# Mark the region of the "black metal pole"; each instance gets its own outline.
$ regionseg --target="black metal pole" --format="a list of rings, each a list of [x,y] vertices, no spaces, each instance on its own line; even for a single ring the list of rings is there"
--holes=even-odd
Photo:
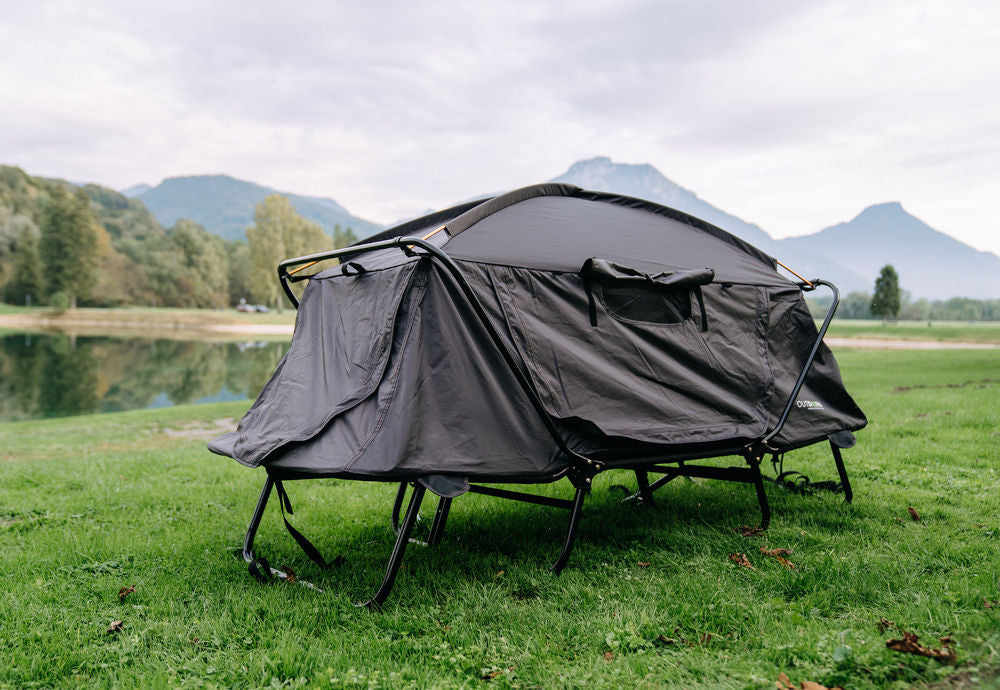
[[[415,483],[409,504],[388,563],[385,575],[377,592],[369,599],[356,605],[357,607],[370,608],[379,608],[385,601],[392,589],[415,523],[425,489],[423,485]]]
[[[253,545],[256,533],[258,529],[270,495],[274,485],[274,479],[268,474],[249,525],[245,537],[242,551],[242,555],[247,564],[252,563],[255,559],[253,552]]]
[[[833,283],[819,279],[813,280],[813,285],[825,285],[833,291],[833,300],[807,358],[801,370],[781,415],[774,429],[763,437],[762,443],[766,449],[770,450],[769,441],[776,437],[783,427],[794,404],[797,396],[803,384],[837,308],[840,300],[840,291]]]

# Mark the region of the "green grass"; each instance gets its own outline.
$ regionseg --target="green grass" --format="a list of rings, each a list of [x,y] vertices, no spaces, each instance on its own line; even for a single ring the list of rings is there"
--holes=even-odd
[[[1000,343],[1000,323],[996,322],[969,323],[965,322],[934,322],[930,325],[924,321],[902,321],[884,324],[877,320],[850,320],[834,319],[828,331],[828,335],[833,337],[912,340],[947,341],[978,343]]]
[[[630,475],[612,472],[597,479],[570,564],[558,578],[546,570],[559,549],[565,513],[470,494],[455,501],[443,544],[432,549],[411,545],[393,594],[381,612],[360,611],[351,604],[375,587],[392,543],[387,517],[395,488],[389,485],[329,480],[291,483],[296,523],[329,557],[344,555],[345,563],[326,573],[311,564],[284,531],[275,506],[264,518],[257,550],[324,589],[324,594],[293,584],[258,585],[235,556],[263,475],[207,453],[203,441],[166,434],[241,414],[245,404],[221,404],[0,425],[0,686],[243,687],[769,687],[783,671],[796,683],[808,680],[851,688],[913,686],[956,674],[985,683],[1000,683],[1000,604],[988,610],[982,600],[1000,600],[1000,354],[993,352],[842,352],[838,354],[848,386],[873,421],[845,456],[856,493],[853,506],[833,494],[797,495],[768,484],[775,519],[765,537],[742,538],[732,528],[758,519],[750,487],[718,482],[677,480],[658,492],[659,510],[620,504],[615,484],[634,485]],[[875,624],[885,616],[933,647],[946,634],[957,640],[958,668],[888,650]],[[819,446],[789,454],[785,464],[818,480],[836,476],[827,451]],[[759,546],[792,548],[791,570],[760,554]],[[727,556],[744,552],[757,570],[738,568]],[[569,496],[568,486],[542,487],[552,495]],[[133,584],[136,591],[120,603],[117,591]],[[120,634],[105,632],[114,620],[124,621]],[[426,503],[422,530],[433,513],[433,502]]]

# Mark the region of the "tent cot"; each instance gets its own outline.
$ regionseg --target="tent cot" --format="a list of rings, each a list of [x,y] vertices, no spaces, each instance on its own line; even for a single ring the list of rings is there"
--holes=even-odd
[[[775,259],[729,233],[682,212],[643,200],[550,182],[459,206],[395,226],[352,247],[283,261],[278,278],[298,311],[291,347],[236,430],[210,442],[210,449],[250,467],[265,466],[267,477],[243,547],[251,572],[266,573],[270,567],[252,554],[254,536],[271,492],[277,490],[283,511],[292,509],[281,481],[325,477],[400,482],[391,517],[398,537],[381,587],[364,605],[380,605],[389,594],[426,489],[440,496],[429,543],[441,540],[452,499],[473,492],[569,509],[566,542],[552,570],[561,571],[571,553],[586,494],[595,475],[614,468],[635,472],[638,500],[652,501],[652,492],[678,476],[703,477],[754,484],[765,528],[770,516],[760,465],[766,456],[829,440],[846,500],[852,495],[840,451],[868,421],[844,388],[836,362],[822,340],[840,295],[826,280],[795,282],[778,273]],[[482,483],[533,484],[564,479],[576,489],[572,501],[488,486]],[[834,290],[834,301],[818,330],[803,296],[821,284]],[[722,467],[691,462],[725,456],[742,457],[742,466]],[[323,562],[317,551],[285,521],[291,533],[315,561]],[[332,258],[340,264],[307,275],[304,271]],[[300,304],[290,284],[308,279]],[[404,517],[400,519],[408,483],[414,486]]]

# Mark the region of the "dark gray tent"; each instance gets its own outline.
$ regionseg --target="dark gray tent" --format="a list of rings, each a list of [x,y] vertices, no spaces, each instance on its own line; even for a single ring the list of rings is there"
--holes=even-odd
[[[676,476],[710,477],[755,484],[765,528],[769,515],[759,467],[764,457],[829,439],[845,494],[851,495],[839,449],[853,445],[853,434],[867,420],[844,389],[834,357],[821,341],[838,299],[818,331],[802,295],[825,281],[795,282],[778,273],[775,259],[722,230],[683,213],[647,201],[584,190],[565,184],[542,184],[450,209],[394,227],[352,248],[285,261],[278,275],[293,302],[289,283],[308,278],[289,351],[236,431],[212,441],[210,449],[250,467],[264,466],[269,476],[247,536],[245,554],[253,572],[252,539],[272,487],[277,488],[284,509],[290,506],[280,480],[331,477],[401,482],[392,518],[400,536],[382,588],[368,603],[380,603],[389,592],[425,488],[442,496],[430,540],[439,541],[451,499],[468,490],[571,509],[570,528],[556,571],[566,563],[585,495],[594,474],[620,467],[636,471],[639,499],[652,500],[652,491]],[[578,490],[572,502],[475,484],[550,482],[566,476]],[[743,467],[692,465],[691,459],[741,455]],[[415,483],[403,526],[397,522],[407,482]],[[305,277],[302,271],[335,256],[342,263]],[[299,533],[291,531],[313,558],[322,561]],[[650,485],[648,471],[664,475]]]

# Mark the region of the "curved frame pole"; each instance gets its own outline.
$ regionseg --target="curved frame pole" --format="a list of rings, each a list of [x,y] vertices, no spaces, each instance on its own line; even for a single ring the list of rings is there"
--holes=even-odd
[[[830,288],[833,293],[833,300],[804,365],[801,370],[781,415],[774,429],[765,435],[762,440],[762,444],[766,450],[773,450],[768,443],[778,435],[786,422],[796,398],[804,383],[806,377],[839,304],[840,298],[840,290],[832,283],[818,278],[812,282],[813,287],[807,287],[807,283],[800,284],[802,291],[811,291],[815,286],[824,285]]]
[[[380,608],[390,593],[399,570],[405,550],[410,540],[410,534],[413,529],[425,491],[423,485],[415,483],[408,507],[400,529],[382,581],[378,590],[370,599],[356,604],[357,608]]]
[[[268,474],[246,533],[245,536],[242,551],[242,558],[250,565],[255,559],[253,551],[253,543],[272,490],[274,486],[274,479]]]

